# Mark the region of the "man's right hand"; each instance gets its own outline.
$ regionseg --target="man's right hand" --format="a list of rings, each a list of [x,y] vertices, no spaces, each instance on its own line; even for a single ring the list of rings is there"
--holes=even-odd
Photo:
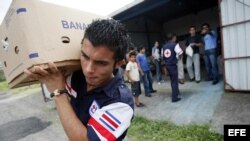
[[[24,72],[24,73],[28,75],[28,77],[38,80],[46,85],[47,88],[50,93],[57,89],[61,89],[65,87],[65,76],[61,73],[53,62],[49,62],[48,64],[49,68],[50,69],[46,70],[41,66],[35,66],[29,70],[25,69]]]

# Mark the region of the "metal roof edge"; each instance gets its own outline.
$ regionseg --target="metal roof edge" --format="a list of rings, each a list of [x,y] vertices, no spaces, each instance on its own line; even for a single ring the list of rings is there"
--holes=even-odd
[[[113,17],[133,7],[134,7],[134,6],[139,4],[147,0],[134,0],[134,1],[117,10],[108,15],[108,17]]]

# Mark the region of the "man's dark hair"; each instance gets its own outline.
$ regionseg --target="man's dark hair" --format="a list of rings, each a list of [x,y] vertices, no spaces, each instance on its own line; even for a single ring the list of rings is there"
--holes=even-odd
[[[203,25],[202,23],[202,28],[205,26],[209,27],[208,28],[208,34],[212,36],[215,36],[213,32],[210,31],[212,31],[210,25],[208,23],[204,23]]]
[[[208,23],[204,23],[203,22],[202,27],[205,26],[207,26],[210,31],[210,25]]]
[[[89,24],[85,31],[84,38],[83,36],[82,44],[84,39],[88,39],[93,45],[94,47],[99,46],[105,46],[109,49],[114,52],[114,57],[113,57],[115,61],[119,61],[125,58],[125,54],[131,43],[130,44],[131,41],[129,36],[124,26],[119,22],[115,20],[111,19],[97,19],[99,20],[95,20],[90,24]]]
[[[138,48],[138,52],[139,52],[144,48],[146,47],[140,46]]]
[[[136,52],[134,51],[133,51],[129,53],[129,57],[136,56]]]
[[[196,26],[193,25],[189,27],[189,29],[194,28],[196,31]]]
[[[167,40],[169,41],[173,39],[174,36],[175,38],[176,34],[172,33],[168,33],[167,36]]]

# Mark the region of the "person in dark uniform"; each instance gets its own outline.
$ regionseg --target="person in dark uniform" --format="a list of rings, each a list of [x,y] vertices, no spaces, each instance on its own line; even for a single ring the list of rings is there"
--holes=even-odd
[[[163,47],[163,56],[166,66],[168,72],[171,80],[172,96],[172,102],[176,102],[182,99],[179,96],[178,98],[179,93],[178,82],[178,78],[177,61],[177,56],[181,55],[183,52],[180,46],[176,46],[176,39],[177,39],[175,34],[168,34],[168,41]]]
[[[122,65],[126,50],[130,43],[130,39],[123,25],[115,20],[109,19],[104,19],[102,20],[95,20],[86,29],[82,42],[80,62],[82,70],[76,71],[66,77],[58,69],[54,63],[49,62],[49,71],[44,69],[42,66],[36,66],[31,70],[25,70],[25,72],[29,77],[38,79],[40,81],[45,84],[48,90],[54,98],[56,106],[61,122],[69,140],[88,140],[92,141],[105,140],[116,140],[120,141],[124,139],[128,128],[130,126],[133,115],[134,104],[133,101],[133,97],[129,88],[125,85],[119,72],[117,72],[119,67]]]
[[[196,81],[196,83],[200,83],[201,78],[200,73],[200,53],[199,48],[203,47],[202,38],[198,35],[196,33],[196,27],[194,26],[190,26],[189,31],[190,35],[187,39],[186,42],[186,46],[191,46],[193,50],[193,55],[192,57],[187,55],[186,63],[186,67],[189,75],[190,81]],[[194,65],[194,72],[193,69],[193,63]]]

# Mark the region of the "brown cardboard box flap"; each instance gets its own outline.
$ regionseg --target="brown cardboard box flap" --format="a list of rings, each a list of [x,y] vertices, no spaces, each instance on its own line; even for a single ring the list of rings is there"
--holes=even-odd
[[[55,62],[55,64],[58,68],[61,71],[67,75],[73,72],[74,71],[79,70],[81,69],[80,62],[79,60],[69,60],[67,61]],[[23,73],[21,74],[14,79],[9,83],[9,87],[11,88],[15,88],[29,85],[37,83],[40,83],[38,82],[40,81],[29,78],[28,77],[25,73]],[[38,64],[39,66],[43,66],[43,68],[48,69],[48,65],[46,64]],[[33,66],[29,68],[29,70],[33,68]]]

